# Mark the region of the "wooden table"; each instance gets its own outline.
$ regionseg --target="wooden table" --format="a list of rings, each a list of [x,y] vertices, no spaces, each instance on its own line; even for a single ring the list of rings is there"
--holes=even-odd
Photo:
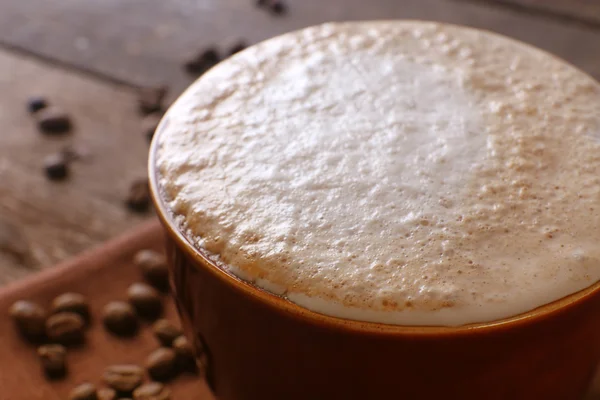
[[[0,53],[0,229],[0,273],[0,284],[17,279],[100,243],[151,216],[134,215],[122,205],[130,180],[145,175],[147,144],[140,132],[140,119],[135,106],[135,87],[165,83],[171,87],[171,99],[192,81],[180,68],[181,61],[198,49],[213,44],[225,47],[241,38],[253,43],[283,32],[330,20],[401,18],[431,19],[485,28],[512,36],[554,52],[600,79],[600,24],[578,22],[578,13],[569,13],[569,20],[546,11],[540,13],[489,1],[419,0],[288,0],[290,10],[287,16],[277,18],[253,7],[254,0],[205,0],[201,1],[123,0],[84,1],[5,0],[0,7],[0,41],[5,47]],[[71,113],[77,125],[74,133],[66,138],[47,138],[39,134],[25,108],[26,97],[41,93]],[[69,143],[87,147],[92,154],[89,160],[75,165],[72,178],[63,183],[47,182],[41,170],[43,157]],[[26,257],[15,257],[10,247],[17,245],[26,249]],[[563,0],[573,7],[588,2]]]

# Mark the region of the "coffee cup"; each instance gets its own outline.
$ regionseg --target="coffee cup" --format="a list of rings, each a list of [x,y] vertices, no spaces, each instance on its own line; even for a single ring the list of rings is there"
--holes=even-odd
[[[228,79],[238,79],[248,84],[249,80],[241,79],[239,68],[253,69],[255,65],[244,65],[257,58],[250,48],[250,53],[237,55],[221,67],[217,66],[208,78],[202,77],[173,107],[165,116],[159,127],[151,148],[149,166],[152,193],[157,212],[166,232],[167,252],[176,302],[185,331],[197,349],[202,349],[199,360],[207,382],[217,397],[222,400],[271,399],[359,399],[368,398],[379,399],[392,398],[415,399],[578,399],[585,393],[593,376],[600,354],[600,319],[595,315],[600,306],[600,284],[592,277],[596,268],[593,264],[595,251],[582,245],[567,254],[562,250],[555,252],[565,258],[553,265],[549,256],[538,251],[543,248],[551,252],[563,242],[563,248],[570,248],[577,235],[561,236],[562,228],[542,226],[533,241],[534,230],[529,228],[520,231],[516,223],[512,238],[516,242],[522,239],[518,246],[512,242],[508,232],[492,233],[494,224],[501,226],[504,222],[502,218],[490,223],[478,233],[464,231],[466,240],[494,239],[526,254],[535,253],[531,257],[514,264],[503,277],[509,279],[525,271],[521,278],[507,285],[486,282],[480,288],[474,283],[472,297],[478,299],[470,305],[473,311],[460,314],[462,295],[451,292],[447,297],[439,297],[447,293],[433,289],[446,286],[448,282],[440,280],[419,303],[419,297],[411,297],[395,314],[399,319],[388,318],[388,314],[376,313],[351,314],[355,303],[343,308],[345,314],[338,313],[339,308],[311,307],[289,300],[301,297],[286,296],[296,287],[290,283],[283,293],[277,289],[281,283],[273,284],[275,278],[263,279],[274,276],[261,269],[260,259],[245,270],[230,268],[226,259],[220,256],[230,252],[230,259],[239,260],[236,245],[242,247],[260,241],[267,231],[258,231],[254,237],[246,231],[242,237],[231,237],[231,243],[222,243],[221,233],[231,233],[231,223],[225,227],[218,225],[219,220],[202,220],[206,212],[204,204],[197,210],[194,203],[184,202],[191,191],[201,192],[216,204],[233,201],[230,192],[223,198],[214,193],[223,190],[218,184],[220,178],[231,186],[240,181],[258,179],[254,176],[246,178],[235,176],[235,171],[222,169],[222,174],[204,181],[195,175],[186,175],[197,166],[202,169],[210,168],[224,158],[223,153],[214,155],[215,147],[207,147],[206,159],[196,159],[192,150],[201,150],[198,146],[192,148],[188,155],[185,141],[180,136],[174,141],[177,152],[168,153],[167,157],[179,161],[187,157],[192,160],[186,164],[165,164],[164,139],[176,131],[190,132],[213,118],[231,119],[236,127],[234,113],[243,111],[228,108],[222,116],[211,108],[216,103],[236,96],[236,91],[227,87]],[[494,35],[464,28],[450,28],[444,25],[413,22],[408,24],[407,31],[418,39],[419,46],[432,46],[441,51],[439,57],[466,57],[471,57],[466,50],[472,47],[453,44],[452,33],[467,31],[475,44],[482,38],[495,46],[498,39]],[[528,118],[536,121],[538,110],[526,101],[537,98],[539,86],[520,82],[518,74],[510,75],[506,79],[515,79],[509,83],[503,82],[507,87],[530,87],[503,102],[496,98],[489,104],[491,118],[503,118],[497,124],[508,124]],[[489,213],[502,212],[504,204],[513,204],[512,211],[506,211],[505,222],[518,213],[520,204],[530,205],[537,201],[536,193],[543,193],[534,184],[514,183],[510,190],[514,190],[515,198],[496,194],[504,191],[499,179],[496,186],[483,184],[479,186],[477,202],[487,198],[500,199],[497,208],[489,207]],[[524,177],[529,174],[540,183],[546,178],[538,171],[547,171],[546,165],[536,161],[552,150],[541,145],[562,139],[549,136],[546,141],[532,143],[531,153],[527,150],[530,160],[524,158],[503,160],[502,168],[497,169],[498,174],[509,173]],[[300,38],[311,43],[326,43],[339,30],[343,31],[343,38],[351,45],[363,46],[360,35],[354,37],[343,30],[350,25],[349,31],[362,30],[370,35],[381,26],[374,23],[367,28],[358,23],[346,25],[327,25],[292,34],[294,45],[298,45]],[[549,68],[556,67],[555,78],[573,77],[582,79],[581,91],[570,93],[597,99],[596,93],[600,93],[598,86],[582,73],[551,56],[531,48],[531,52]],[[445,145],[449,152],[455,144],[463,160],[469,158],[472,151],[473,159],[465,170],[460,169],[459,178],[475,169],[475,173],[485,173],[485,166],[477,167],[480,148],[465,148],[460,142],[466,138],[454,138]],[[470,264],[479,271],[485,270],[491,254],[500,259],[494,248],[484,251],[479,249],[469,250],[476,260],[463,263],[468,269]],[[433,161],[415,158],[416,169],[428,162],[426,171],[436,170],[439,161],[442,166],[440,171],[455,171],[464,164],[454,165],[447,157],[440,157],[441,161],[437,159]],[[429,232],[441,223],[434,216],[406,222],[404,218],[402,224],[409,224],[415,232]],[[284,57],[295,50],[278,45],[277,38],[269,45],[263,45],[263,49],[271,58]],[[478,90],[489,90],[496,97],[498,81],[490,78],[489,82],[480,80],[481,76],[474,73],[473,78],[467,85],[476,85]],[[284,87],[293,96],[302,96],[316,88],[303,81],[299,90],[295,85]],[[473,182],[444,180],[442,189],[462,190]],[[436,86],[447,84],[433,75],[422,82],[430,92],[436,92]],[[519,63],[527,63],[526,45],[517,44],[524,53],[513,61],[515,70],[519,69]],[[203,235],[194,235],[194,228],[203,224],[199,229],[218,229],[223,229],[213,237],[203,231]],[[444,209],[452,206],[452,199],[443,198],[451,203],[431,206],[437,215],[445,213]],[[585,269],[585,279],[569,275],[571,267]],[[303,236],[315,240],[314,249],[326,236],[320,237],[317,223],[314,235]],[[529,145],[521,145],[529,139],[517,135],[509,139],[522,146],[516,149],[521,150]],[[314,62],[316,66],[322,66],[324,61],[317,56],[306,58],[307,66]],[[377,107],[385,107],[386,98],[369,97]],[[442,245],[439,256],[454,260],[455,252],[447,252]],[[307,249],[311,249],[311,239],[307,239],[303,251],[291,256],[304,257]],[[477,65],[484,57],[465,59],[464,65]],[[535,265],[535,274],[529,270],[531,260],[549,262],[540,266]],[[572,190],[562,189],[556,184],[556,191],[567,197],[573,195]],[[235,201],[243,202],[250,191],[239,191]],[[424,200],[416,206],[415,210],[428,210],[429,204]],[[337,291],[339,282],[332,285],[331,295],[344,293],[343,288]],[[242,217],[237,224],[245,224],[253,216],[241,213]],[[368,71],[359,74],[367,85],[370,81]],[[496,50],[501,53],[511,46],[507,44],[499,44]],[[341,219],[337,219],[332,205],[332,217],[340,227],[344,225]],[[494,292],[499,287],[503,296],[490,296],[486,291]],[[539,287],[532,286],[527,280],[537,273],[531,282],[541,282]],[[483,141],[482,150],[497,144]],[[197,90],[204,81],[211,84],[201,91]],[[469,319],[481,319],[488,309],[490,318],[474,321]],[[469,217],[466,213],[459,223],[468,223]],[[321,281],[313,280],[313,287],[321,288]],[[377,254],[382,253],[388,244],[382,243]],[[304,71],[307,75],[319,73],[313,66],[309,73]],[[213,100],[208,93],[207,87],[216,93]],[[251,142],[252,138],[242,137],[235,140]],[[327,49],[335,54],[338,48],[332,45]],[[426,309],[435,299],[437,308]],[[557,281],[563,286],[555,291],[553,286]],[[583,205],[587,201],[584,193],[579,198]],[[432,277],[426,276],[418,282],[431,281]],[[465,279],[464,289],[470,289],[469,280]],[[389,303],[382,305],[377,303],[380,311],[385,309]],[[461,103],[461,98],[452,97],[453,103]],[[424,183],[426,189],[436,193],[438,186],[431,189]],[[269,179],[281,178],[275,171]],[[574,214],[567,217],[578,221],[579,216]],[[421,233],[406,237],[409,242]],[[334,169],[329,163],[323,173]],[[581,215],[593,222],[595,216]],[[552,277],[541,283],[547,272]],[[198,114],[193,116],[181,116],[187,112]],[[369,255],[368,248],[357,250]],[[407,109],[420,108],[407,103]],[[406,75],[413,74],[413,69],[406,69]],[[193,178],[188,184],[181,177]],[[536,222],[545,219],[543,215],[535,218]],[[365,158],[374,160],[373,156],[366,153]],[[297,197],[292,196],[284,200],[294,201]],[[378,48],[378,41],[374,40],[373,48]],[[363,104],[361,110],[372,110]],[[381,266],[380,270],[387,271],[392,269]],[[357,93],[370,92],[357,88]],[[427,148],[429,154],[435,153],[434,149]],[[260,77],[265,79],[266,72],[261,72]],[[465,125],[465,132],[470,132],[470,127]],[[463,279],[453,275],[458,283]],[[490,52],[489,59],[496,59],[494,55]],[[252,103],[248,102],[258,107],[262,102]],[[206,135],[213,135],[212,131],[208,129]],[[254,152],[262,152],[260,148],[254,148]],[[561,196],[556,202],[567,200]],[[362,319],[352,315],[366,315]],[[264,48],[273,49],[274,53],[270,53]],[[418,311],[412,312],[415,307],[422,307]],[[468,239],[474,235],[481,235],[474,239]],[[505,254],[511,257],[512,249]],[[457,114],[453,108],[450,116]],[[562,261],[569,267],[562,268]],[[458,269],[457,274],[467,273]],[[224,219],[222,209],[219,218]],[[265,258],[265,264],[273,260]],[[581,159],[589,156],[584,152]],[[483,68],[488,75],[491,70]],[[359,174],[360,165],[354,173]],[[555,102],[560,107],[565,103]],[[593,117],[584,120],[593,122]],[[489,182],[494,182],[488,173]],[[249,112],[247,105],[243,112]],[[501,134],[498,140],[505,140]],[[214,251],[221,248],[222,253]],[[208,98],[200,97],[204,93]],[[578,131],[577,135],[586,135]],[[168,182],[174,182],[172,188]],[[397,323],[405,320],[409,323]],[[565,124],[574,122],[570,119]]]

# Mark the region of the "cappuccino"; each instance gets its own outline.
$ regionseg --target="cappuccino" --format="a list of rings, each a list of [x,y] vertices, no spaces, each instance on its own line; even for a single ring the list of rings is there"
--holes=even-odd
[[[571,294],[600,281],[600,85],[579,70],[544,52],[502,36],[445,24],[405,21],[330,23],[277,37],[240,52],[208,71],[170,108],[156,137],[160,194],[188,240],[211,257],[224,271],[313,311],[341,318],[401,325],[459,325],[509,318]]]

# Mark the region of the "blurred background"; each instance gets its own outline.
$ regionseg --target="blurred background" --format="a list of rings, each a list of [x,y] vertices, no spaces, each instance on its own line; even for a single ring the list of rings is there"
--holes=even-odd
[[[145,178],[148,138],[165,108],[206,68],[245,46],[288,31],[331,20],[418,19],[450,22],[495,31],[541,47],[573,63],[596,78],[600,78],[600,0],[286,0],[282,1],[220,0],[0,0],[0,285],[19,279],[40,269],[48,267],[88,248],[96,245],[154,216],[148,202]]]

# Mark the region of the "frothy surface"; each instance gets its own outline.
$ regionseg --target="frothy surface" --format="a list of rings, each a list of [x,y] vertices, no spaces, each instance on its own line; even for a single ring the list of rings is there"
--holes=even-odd
[[[249,48],[218,65],[195,83],[169,111],[158,139],[157,163],[163,195],[184,232],[199,247],[208,251],[225,270],[316,312],[353,319],[407,325],[454,325],[495,320],[521,313],[590,286],[600,278],[600,86],[588,76],[552,56],[512,40],[484,32],[436,23],[389,21],[321,25],[279,37]]]

